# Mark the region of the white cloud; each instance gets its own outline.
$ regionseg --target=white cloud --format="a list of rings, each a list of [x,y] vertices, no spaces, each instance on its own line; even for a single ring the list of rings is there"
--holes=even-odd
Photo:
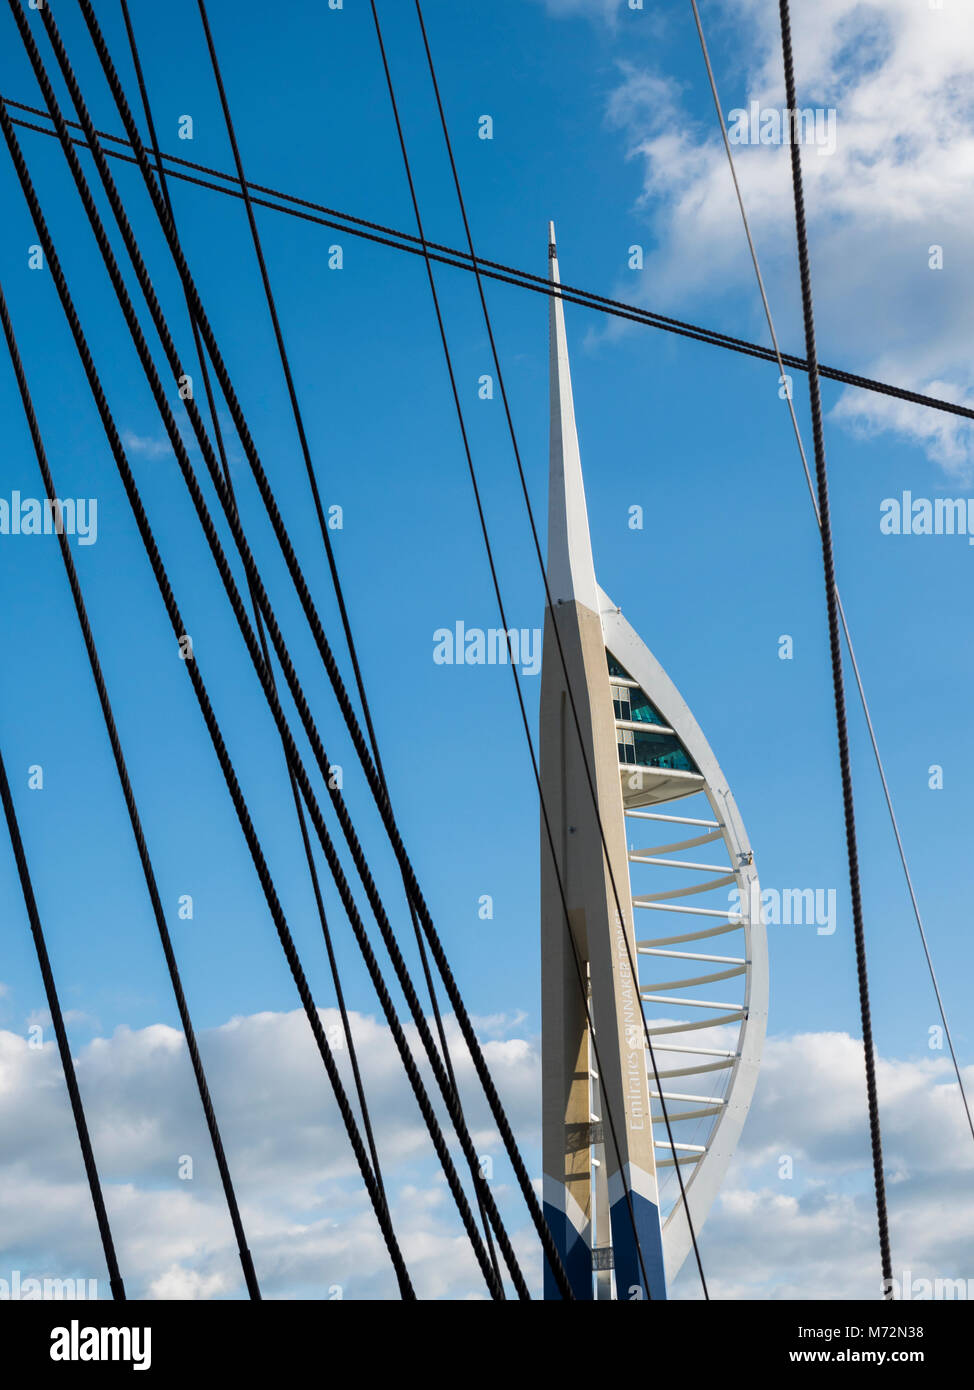
[[[350,1299],[396,1296],[392,1267],[304,1015],[299,1012],[237,1018],[201,1036],[201,1048],[248,1235],[266,1295],[324,1296],[335,1285]],[[224,1201],[184,1044],[177,1030],[157,1025],[93,1040],[78,1051],[77,1070],[124,1275],[132,1297],[239,1297],[241,1277]],[[0,1030],[0,1268],[95,1277],[103,1264],[56,1048],[33,1048],[18,1035]],[[483,1284],[387,1029],[368,1016],[351,1016],[388,1190],[407,1263],[421,1297],[481,1297]],[[537,1056],[525,1039],[491,1039],[483,1046],[512,1123],[528,1141],[536,1130]],[[446,1019],[451,1048],[478,1154],[496,1154],[494,1186],[498,1201],[506,1200],[508,1174],[486,1106],[474,1093],[472,1065],[452,1018]],[[541,1269],[520,1203],[508,1228],[533,1280]],[[194,1159],[193,1181],[179,1181],[176,1168],[185,1154]],[[337,1011],[323,1010],[325,1028],[338,1029]],[[351,1094],[347,1055],[337,1056]]]
[[[224,1273],[205,1275],[195,1270],[187,1269],[177,1263],[149,1283],[148,1294],[150,1298],[164,1300],[199,1300],[210,1299],[231,1292],[230,1282]]]
[[[144,435],[130,429],[124,429],[121,435],[123,446],[128,454],[151,460],[174,459],[174,451],[167,434]],[[237,464],[244,458],[237,448],[232,421],[224,411],[218,409],[218,417],[230,464]],[[186,414],[180,413],[176,419],[178,433],[188,453],[193,457],[199,457],[199,448],[195,433]]]
[[[936,11],[913,0],[890,0],[881,7],[856,0],[823,0],[819,5],[794,7],[793,34],[799,105],[837,109],[837,150],[829,156],[807,148],[803,160],[821,359],[964,403],[974,390],[969,327],[974,311],[974,280],[968,272],[974,251],[968,196],[974,170],[974,31],[968,7],[953,4]],[[736,313],[741,290],[753,295],[751,332],[765,337],[751,267],[715,118],[699,124],[686,112],[685,93],[672,82],[626,61],[606,107],[610,125],[624,132],[629,156],[643,165],[639,207],[649,219],[656,242],[640,284],[645,303],[687,315],[691,303],[707,306],[708,323],[732,297]],[[797,350],[802,341],[789,161],[784,147],[737,145],[734,157],[783,343]],[[731,0],[703,11],[711,42],[734,32],[738,51],[752,55],[749,65],[716,72],[725,116],[755,99],[763,108],[782,108],[784,96],[777,9],[755,0]],[[847,390],[835,418],[872,432],[892,430],[925,447],[931,458],[952,474],[970,483],[974,462],[970,422]],[[943,248],[943,270],[930,269],[930,247]]]
[[[721,1298],[878,1298],[881,1278],[865,1101],[862,1043],[844,1034],[807,1034],[771,1040],[766,1048],[756,1099],[740,1147],[702,1237],[701,1246],[712,1295]],[[941,1053],[920,1061],[878,1060],[877,1072],[895,1278],[908,1268],[915,1277],[974,1278],[974,1205],[970,1198],[974,1151],[951,1064]],[[677,1290],[688,1298],[700,1294],[689,1266],[681,1275]],[[792,1159],[793,1178],[779,1177],[785,1155]],[[964,1072],[968,1093],[974,1088],[974,1067]]]
[[[471,1021],[479,1037],[501,1038],[506,1034],[521,1028],[527,1019],[527,1013],[522,1010],[517,1010],[512,1013],[500,1012],[492,1015],[480,1016],[475,1015],[471,1016]]]
[[[126,451],[151,459],[165,458],[173,456],[173,450],[168,438],[143,436],[126,429],[122,434],[122,443]]]
[[[869,1297],[879,1285],[860,1043],[843,1034],[808,1034],[769,1041],[755,1103],[736,1159],[700,1242],[714,1297]],[[302,1013],[240,1017],[201,1036],[201,1045],[254,1258],[267,1297],[395,1298],[395,1277]],[[80,1049],[76,1063],[124,1275],[132,1296],[199,1299],[243,1296],[238,1261],[182,1038],[174,1029],[158,1025],[136,1031],[123,1028]],[[12,1270],[92,1278],[103,1266],[56,1050],[32,1048],[17,1034],[0,1031],[0,1278]],[[973,1278],[974,1209],[969,1196],[974,1157],[948,1062],[934,1054],[921,1061],[880,1060],[878,1078],[890,1192],[894,1260],[917,1277]],[[386,1029],[370,1017],[352,1015],[380,1152],[406,1262],[421,1297],[483,1298],[485,1291]],[[494,1155],[494,1189],[527,1276],[537,1288],[541,1264],[536,1242],[452,1019],[446,1019],[451,1046],[478,1152]],[[527,1155],[538,1153],[540,1070],[537,1041],[523,1038],[491,1039],[484,1046],[514,1129]],[[674,1289],[677,1297],[699,1296],[691,1261]],[[194,1159],[193,1181],[178,1181],[176,1165],[184,1154]],[[794,1178],[778,1178],[781,1155],[792,1158]],[[338,1023],[334,1011],[322,1011],[326,1028]]]
[[[892,431],[923,448],[930,459],[964,487],[970,487],[974,473],[974,434],[969,420],[888,396],[851,390],[845,391],[832,412],[832,418],[846,425],[855,436],[872,439],[885,431]],[[974,408],[974,386],[960,390],[955,383],[932,379],[925,383],[924,389],[927,394]],[[890,381],[897,373],[898,364],[892,365],[892,374],[883,375],[883,366],[880,362],[875,369],[880,377]]]

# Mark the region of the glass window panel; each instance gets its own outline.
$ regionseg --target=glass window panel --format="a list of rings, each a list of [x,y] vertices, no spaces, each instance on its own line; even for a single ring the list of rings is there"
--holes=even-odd
[[[613,656],[607,650],[607,663],[610,676],[625,679],[630,679],[629,674]]]
[[[651,703],[642,689],[629,690],[631,713],[630,718],[634,721],[649,723],[666,724],[665,720]]]
[[[631,716],[630,692],[628,688],[613,685],[612,690],[613,707],[616,719],[629,720]]]
[[[697,768],[675,735],[639,732],[634,735],[635,763],[642,766],[698,772]]]

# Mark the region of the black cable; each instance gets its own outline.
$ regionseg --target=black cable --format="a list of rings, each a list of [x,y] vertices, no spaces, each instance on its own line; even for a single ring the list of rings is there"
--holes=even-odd
[[[545,278],[486,258],[479,258],[480,273],[495,280],[617,317],[772,363],[779,361],[773,349],[568,285],[553,290]],[[248,185],[253,206],[259,206],[418,256],[425,250],[411,234],[341,212],[252,181]],[[973,408],[819,363],[819,377],[968,419],[974,419]],[[232,175],[165,153],[162,158],[182,168],[194,169],[232,183],[229,187],[169,169],[168,176],[232,197],[244,199]],[[432,260],[469,272],[474,268],[466,253],[431,241],[425,246]],[[780,359],[793,370],[808,372],[807,360],[785,352]],[[57,132],[22,119],[13,119],[14,124],[57,139]],[[118,150],[105,150],[106,156],[136,165],[139,160]],[[120,136],[98,130],[98,136],[132,149],[131,143]],[[7,105],[46,116],[35,107],[7,99]],[[72,140],[81,148],[91,148],[85,139]],[[270,197],[286,200],[286,204],[269,201]],[[326,215],[320,216],[301,209],[311,209]],[[78,122],[68,122],[75,128],[81,128]]]
[[[789,6],[788,0],[779,0],[787,110],[789,114],[790,152],[805,333],[812,426],[830,646],[854,929],[859,998],[862,1024],[870,1136],[885,1298],[893,1298],[892,1270],[874,1054],[852,780],[845,699],[828,484],[815,332],[806,220],[802,179]]]
[[[276,343],[322,539],[376,770],[388,797],[389,789],[378,747],[378,742],[329,531],[326,521],[304,421],[245,172],[216,48],[204,0],[199,0],[199,11],[233,157],[238,182],[243,194],[250,230]],[[455,1073],[434,983],[416,911],[407,891],[408,905],[444,1062],[453,1089],[461,1106]],[[477,1198],[488,1248],[496,1276],[501,1277],[486,1212],[478,1191]],[[121,0],[145,106],[148,114],[147,99],[126,0]],[[154,128],[149,124],[162,189],[172,218],[172,206],[166,191],[165,174]]]
[[[523,723],[526,730],[553,861],[561,892],[564,915],[592,1043],[598,1057],[596,1035],[588,1003],[582,965],[572,930],[561,876],[558,870],[551,827],[541,794],[540,774],[537,767],[519,678],[510,645],[509,628],[477,477],[457,385],[430,258],[424,256],[425,266],[466,460],[499,612],[511,659],[510,663]],[[396,128],[420,243],[425,247],[423,224],[375,0],[371,0],[371,10]],[[634,1242],[647,1295],[652,1298],[628,1177],[608,1096],[603,1092],[610,1130],[632,1226]],[[602,1076],[601,1061],[596,1066]]]
[[[480,525],[503,629],[508,630],[507,620],[497,572],[475,469],[452,365],[452,360],[439,303],[439,298],[429,256],[426,257],[426,268],[446,364],[450,380],[454,403],[477,508]],[[598,1058],[598,1051],[592,1017],[588,1006],[586,986],[581,962],[574,937],[571,929],[566,897],[558,865],[550,823],[542,791],[539,772],[518,673],[512,652],[511,669],[533,769],[548,841],[560,893],[568,938],[571,948],[583,1005],[593,1039],[593,1046]],[[426,245],[421,215],[409,161],[402,127],[376,6],[373,0],[372,7],[373,20],[382,59],[400,146],[419,236],[417,240]],[[650,1287],[643,1256],[631,1193],[623,1162],[614,1119],[607,1095],[605,1095],[606,1112],[609,1120],[610,1135],[614,1145],[628,1210],[632,1225],[636,1249],[647,1294],[651,1297]],[[590,787],[597,815],[599,814],[594,787],[590,780]],[[620,916],[620,920],[624,921],[618,894],[616,889],[616,903]],[[639,979],[634,968],[630,951],[630,965],[633,970],[633,979]],[[547,589],[543,560],[541,560],[542,575]],[[515,438],[514,444],[516,457],[520,461]],[[528,502],[529,515],[533,524],[533,514]],[[607,848],[603,831],[603,846],[607,856]],[[471,246],[471,263],[476,263]],[[569,692],[574,707],[574,700],[569,682]],[[647,1030],[646,1035],[647,1043],[652,1047]],[[488,331],[493,339],[488,316]],[[522,485],[526,488],[522,473]],[[578,726],[578,718],[576,710],[576,726]],[[495,366],[498,365],[495,351]],[[457,179],[457,191],[460,192]],[[434,72],[434,88],[436,87]],[[469,226],[467,229],[469,242]],[[599,1061],[600,1074],[602,1069]],[[559,650],[561,645],[559,636]],[[540,547],[538,553],[540,560]],[[564,653],[562,659],[564,665]],[[579,739],[581,735],[579,727]]]
[[[339,1107],[350,1141],[405,1297],[415,1297],[385,1204],[376,1188],[369,1161],[272,880],[262,850],[195,658],[184,662],[226,782],[283,949]],[[3,101],[0,97],[0,123],[50,271],[63,306],[81,361],[171,624],[178,641],[186,630],[106,397],[25,162]],[[21,17],[13,0],[10,7]]]
[[[323,935],[365,1134],[377,1187],[384,1200],[386,1196],[370,1114],[328,921],[299,789],[286,748],[285,761],[317,912]],[[162,190],[170,218],[175,226],[175,217],[133,26],[126,0],[121,0],[122,13]],[[225,484],[235,509],[237,502],[206,356],[192,308],[187,298],[187,308]],[[256,597],[251,589],[254,624],[270,679],[274,681],[273,666]]]
[[[964,1085],[964,1079],[955,1047],[946,1010],[934,967],[934,962],[920,910],[920,903],[906,856],[906,850],[893,807],[893,800],[880,751],[880,743],[875,735],[875,728],[866,697],[866,690],[856,657],[856,650],[842,604],[842,595],[836,592],[836,601],[839,607],[839,615],[850,661],[866,723],[875,762],[875,767],[880,775],[880,780],[892,830],[903,871],[911,904],[926,962],[938,1009],[949,1050],[961,1103],[964,1107],[964,1115],[967,1119],[967,1127],[974,1139],[974,1116],[967,1098],[967,1089]],[[717,80],[714,76],[713,64],[710,63],[710,56],[696,0],[691,0],[691,6],[705,66],[710,84],[710,91],[713,98],[725,150],[738,205],[741,210],[741,217],[757,283],[770,335],[776,352],[778,352],[778,336],[771,313],[771,306],[768,299],[753,237],[750,233],[750,224],[741,193],[741,184],[738,179],[724,118],[724,109],[721,105],[717,90]],[[816,500],[816,486],[811,479],[811,475],[802,437],[795,411],[795,402],[788,395],[788,413],[791,419],[803,471],[817,523],[818,523],[818,504]],[[784,376],[784,363],[777,369]]]
[[[439,117],[467,242],[470,261],[476,277],[480,302],[531,532],[533,545],[544,587],[547,606],[552,614],[552,629],[572,711],[581,757],[584,764],[593,808],[599,827],[604,856],[611,880],[616,907],[621,922],[625,921],[608,847],[595,784],[589,764],[577,706],[548,582],[546,568],[497,346],[458,172],[420,0],[414,1]],[[637,989],[644,1033],[662,1110],[662,1116],[672,1152],[682,1200],[705,1300],[710,1299],[669,1116],[641,997]],[[553,861],[557,865],[537,761],[515,669],[512,662],[527,740]],[[632,977],[638,984],[638,973],[626,932],[624,934]],[[574,951],[575,945],[565,898],[562,893],[566,929]],[[587,1009],[586,990],[579,963],[579,983]]]
[[[168,433],[256,671],[292,760],[307,804],[378,993],[452,1193],[491,1292],[500,1299],[504,1292],[490,1267],[438,1121],[414,1061],[304,770],[273,686],[257,648],[252,631],[125,286],[67,132],[44,66],[26,26],[20,31],[58,130],[63,134],[62,145],[151,388]],[[194,402],[186,400],[187,409],[245,568],[326,781],[330,766],[256,568]],[[366,860],[339,792],[328,784],[347,841],[426,1046],[464,1152],[471,1166],[476,1155],[471,1137],[451,1101],[431,1036]],[[180,375],[180,361],[117,191],[96,141],[93,151],[111,206],[175,377]],[[52,18],[45,12],[45,24],[77,111],[89,129],[91,119]],[[226,373],[200,304],[194,298],[193,307],[218,374]],[[520,1296],[529,1296],[511,1246],[501,1226],[498,1234]],[[174,228],[166,217],[164,228],[178,249]],[[500,1220],[491,1196],[484,1197],[498,1224]],[[187,270],[186,286],[193,286]]]
[[[883,791],[921,942],[969,1129],[974,1140],[974,1121],[935,969],[918,900],[893,804],[892,797],[841,597],[837,591],[838,612]],[[691,6],[725,149],[765,315],[773,345],[778,353],[777,335],[735,167],[713,70],[696,0],[691,0]],[[791,395],[787,399],[788,410],[817,524],[818,508],[812,479]],[[785,369],[781,363],[778,369],[782,375]]]
[[[66,157],[147,378],[256,671],[291,759],[313,822],[392,1031],[449,1186],[489,1288],[495,1297],[504,1297],[488,1261],[440,1127],[402,1029],[314,795],[242,603],[122,277],[64,123],[47,73],[17,0],[10,0],[22,39],[58,131]],[[329,764],[233,506],[228,495],[195,403],[189,398],[185,403],[233,536],[324,777],[328,779]],[[43,20],[76,109],[86,129],[112,209],[176,379],[181,375],[180,362],[116,189],[91,126],[90,117],[52,16],[45,8]],[[424,1034],[433,1067],[468,1161],[475,1152],[465,1125],[458,1121],[428,1029],[368,866],[340,794],[329,786],[342,828],[420,1030]],[[194,291],[193,308],[224,391],[225,370],[187,268],[184,283]],[[165,231],[185,267],[182,253],[146,160],[144,166]],[[502,1236],[502,1247],[521,1297],[529,1296],[508,1239]],[[388,1211],[376,1211],[380,1221],[388,1220]],[[495,1205],[488,1191],[485,1198],[489,1208]],[[112,70],[123,103],[124,95]],[[370,1175],[369,1192],[376,1191]]]
[[[126,1295],[119,1267],[70,1048],[53,973],[11,792],[3,760],[0,752],[0,793],[46,995],[83,1158],[84,1165],[109,1274],[112,1296],[117,1301],[126,1301]]]
[[[137,806],[109,696],[69,542],[62,526],[56,526],[59,545],[111,746],[174,993],[181,1022],[235,1236],[247,1290],[251,1299],[259,1300],[261,1296],[236,1197],[222,1140],[166,920],[163,906]],[[52,508],[56,506],[58,496],[3,291],[0,286],[0,316],[43,483]]]
[[[477,477],[459,395],[437,289],[430,259],[426,256],[425,265],[456,413],[493,585],[504,632],[509,635],[509,628]],[[409,190],[420,241],[425,244],[422,219],[375,0],[371,0],[371,9]],[[617,1130],[607,1094],[603,1092],[610,1130],[633,1231],[634,1241],[645,1288],[650,1299],[651,1293],[629,1183],[621,1153]],[[595,1048],[595,1032],[589,1008],[581,962],[571,928],[566,898],[562,889],[563,911],[591,1037]],[[540,798],[541,788],[517,667],[510,649],[510,636],[506,635],[512,671],[523,724],[527,733]],[[544,811],[553,862],[558,873],[550,824]],[[602,1074],[600,1061],[597,1069]]]
[[[132,114],[89,0],[79,2],[170,249],[188,292],[215,370],[291,576],[394,851],[401,868],[479,1078],[534,1223],[562,1290],[570,1297],[570,1287],[468,1013],[431,918],[388,801],[373,764],[252,439],[181,248],[168,219]],[[458,1115],[449,1086],[414,989],[342,799],[334,787],[329,787],[332,802],[422,1039],[468,1161],[472,1147],[462,1116]],[[270,634],[321,771],[327,776],[327,762],[316,729],[243,536],[217,470],[210,470],[239,553],[255,584]],[[113,211],[121,229],[128,225],[99,143],[58,38],[58,57],[106,189],[114,190]],[[177,430],[173,442],[181,465],[196,482]],[[489,1212],[497,1208],[481,1176],[474,1176]],[[209,468],[213,454],[201,428],[198,433]],[[193,494],[205,531],[209,517],[204,503]],[[73,156],[73,146],[66,130],[59,130],[66,155]],[[128,246],[135,269],[145,271],[136,247]],[[249,629],[245,615],[234,609],[246,641]],[[149,305],[158,308],[150,285],[142,284]],[[197,429],[198,414],[191,401],[183,401]],[[316,804],[309,802],[310,789],[301,786],[314,821]],[[220,575],[233,603],[232,577]],[[42,15],[49,33],[55,28],[48,9]],[[315,823],[320,839],[328,852],[323,824]],[[510,1268],[515,1261],[509,1246],[503,1252]],[[163,396],[156,399],[165,417],[169,409]],[[140,332],[134,315],[129,325],[134,337]],[[274,710],[275,696],[265,686],[265,695]],[[214,556],[223,553],[207,533]],[[116,284],[124,297],[124,282]]]

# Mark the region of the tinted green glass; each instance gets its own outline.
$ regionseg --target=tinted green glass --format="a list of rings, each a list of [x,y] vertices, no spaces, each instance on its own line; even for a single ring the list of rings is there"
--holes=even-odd
[[[650,703],[645,693],[640,689],[633,689],[630,693],[631,720],[646,723],[665,724],[666,722],[659,713]]]
[[[635,737],[635,761],[637,765],[651,767],[666,768],[697,772],[697,768],[676,736],[663,734],[636,732]]]

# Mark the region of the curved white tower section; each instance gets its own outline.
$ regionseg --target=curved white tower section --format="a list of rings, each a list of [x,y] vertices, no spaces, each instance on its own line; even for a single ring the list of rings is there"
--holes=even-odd
[[[753,854],[731,791],[693,715],[665,672],[595,578],[574,412],[562,301],[552,297],[550,315],[551,417],[548,584],[541,704],[541,775],[547,822],[542,824],[543,1135],[545,1207],[578,1298],[663,1298],[693,1243],[676,1171],[679,1164],[694,1229],[699,1233],[730,1161],[753,1095],[766,1024],[768,992],[767,949]],[[552,283],[560,283],[552,226],[548,250]],[[645,1045],[637,988],[651,1036],[655,1071]],[[546,1296],[558,1296],[546,1272]]]

